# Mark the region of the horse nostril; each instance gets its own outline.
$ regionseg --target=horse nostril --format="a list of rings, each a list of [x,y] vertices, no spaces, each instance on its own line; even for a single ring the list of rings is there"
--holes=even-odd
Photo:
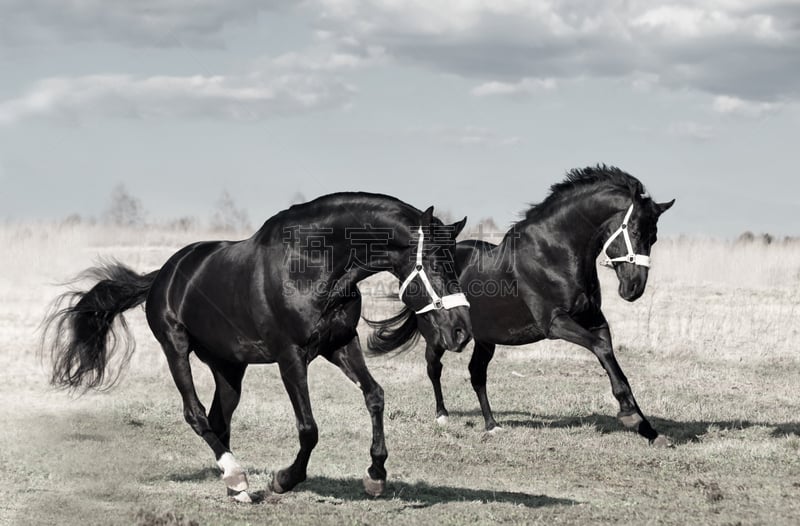
[[[460,345],[465,342],[466,338],[466,332],[461,328],[456,328],[454,331],[454,341],[456,345]]]

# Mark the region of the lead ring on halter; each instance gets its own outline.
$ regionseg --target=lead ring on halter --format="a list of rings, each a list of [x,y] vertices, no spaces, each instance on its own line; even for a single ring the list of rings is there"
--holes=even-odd
[[[650,267],[650,257],[646,255],[641,255],[634,252],[628,231],[627,225],[632,213],[634,204],[629,207],[621,225],[610,237],[603,246],[602,253],[605,258],[601,264],[608,267],[613,267],[613,263],[618,262],[626,262],[645,267]],[[628,251],[626,255],[614,258],[608,257],[607,250],[610,245],[620,234],[622,234]]]
[[[416,276],[420,277],[432,302],[419,310],[415,311],[416,314],[422,314],[433,310],[450,309],[461,306],[469,307],[471,305],[463,293],[459,293],[451,294],[440,297],[434,290],[422,265],[424,234],[421,225],[418,230],[419,237],[417,247],[415,268],[402,284],[399,290],[399,297],[401,301],[407,288]]]

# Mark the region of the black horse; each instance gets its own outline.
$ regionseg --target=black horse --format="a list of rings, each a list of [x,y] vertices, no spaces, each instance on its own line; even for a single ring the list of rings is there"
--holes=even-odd
[[[364,478],[365,490],[375,496],[385,489],[387,453],[383,428],[383,390],[367,370],[356,330],[361,310],[361,296],[356,283],[384,269],[407,281],[401,299],[411,311],[420,313],[419,328],[437,347],[460,351],[472,336],[466,301],[460,290],[453,263],[455,239],[467,220],[446,226],[433,216],[433,206],[423,212],[397,199],[377,194],[343,193],[325,196],[274,215],[250,238],[239,242],[221,241],[196,242],[178,251],[158,270],[141,276],[117,262],[89,269],[85,275],[98,282],[88,291],[67,293],[59,299],[70,303],[65,309],[56,308],[46,321],[44,336],[54,361],[52,382],[59,386],[93,388],[114,384],[107,365],[117,343],[112,326],[117,315],[146,301],[146,318],[167,359],[173,377],[182,398],[185,419],[213,450],[230,495],[241,501],[249,501],[247,476],[230,451],[230,420],[239,401],[245,368],[252,363],[277,363],[296,416],[300,448],[294,463],[273,475],[271,490],[285,493],[306,478],[308,459],[318,440],[318,430],[312,414],[307,383],[307,366],[318,355],[335,364],[362,390],[372,422],[371,463]],[[210,367],[217,386],[210,410],[207,414],[195,390],[189,360],[191,351]],[[122,363],[126,364],[133,349],[131,344],[124,349]]]
[[[471,304],[470,313],[475,344],[469,367],[473,387],[477,395],[488,432],[499,427],[492,414],[486,392],[487,369],[497,345],[523,345],[546,339],[562,339],[585,347],[594,353],[609,376],[613,393],[620,405],[619,420],[657,445],[666,445],[668,441],[649,424],[636,403],[629,384],[614,355],[608,324],[601,310],[601,295],[596,266],[598,256],[602,251],[605,265],[613,267],[619,280],[619,295],[632,302],[643,294],[647,281],[651,246],[656,242],[657,220],[675,202],[655,203],[636,178],[614,167],[599,166],[570,171],[563,182],[553,185],[547,199],[527,211],[525,218],[514,225],[499,245],[473,239],[457,243],[456,260],[461,285]],[[406,308],[394,318],[372,324],[379,329],[370,337],[369,348],[385,352],[409,343],[417,323]],[[428,339],[426,351],[429,376],[434,388],[437,422],[446,423],[448,414],[443,400],[440,381],[444,347]]]

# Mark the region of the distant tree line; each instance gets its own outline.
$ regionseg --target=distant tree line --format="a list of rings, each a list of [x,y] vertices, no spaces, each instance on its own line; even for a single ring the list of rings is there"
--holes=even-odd
[[[755,234],[750,231],[746,231],[739,235],[735,242],[738,244],[751,244],[760,243],[766,245],[768,245],[779,242],[786,243],[795,243],[800,242],[800,237],[796,236],[786,236],[779,240],[774,236],[768,233]]]
[[[99,221],[93,217],[84,217],[77,213],[69,215],[61,223],[68,226],[83,224],[96,225],[97,223],[128,228],[140,228],[148,226],[147,214],[140,199],[131,194],[125,185],[121,183],[113,188],[109,196],[109,201]],[[252,228],[247,211],[238,205],[228,191],[223,189],[212,210],[207,224],[214,231],[246,231]],[[501,229],[492,217],[484,217],[475,223],[468,225],[458,238],[463,239],[480,239],[496,243],[503,239],[507,228]],[[780,239],[768,233],[755,234],[751,231],[745,231],[733,241],[737,244],[757,244],[770,245],[774,243],[800,243],[800,236],[786,236]],[[201,227],[200,223],[195,217],[185,216],[159,223],[169,229],[187,231]],[[438,216],[446,225],[458,219],[449,210],[437,211]],[[290,199],[290,206],[308,201],[302,193],[296,192]]]
[[[109,196],[108,204],[100,216],[99,220],[93,217],[84,217],[77,213],[67,216],[61,223],[69,226],[81,224],[102,224],[127,228],[140,228],[148,226],[147,213],[140,199],[132,194],[125,185],[120,183],[113,188]],[[209,218],[208,225],[211,229],[218,231],[236,231],[249,230],[251,225],[247,211],[237,205],[233,198],[227,190],[223,190],[217,200]],[[195,218],[188,215],[160,223],[160,225],[171,229],[188,231],[199,227],[201,223]]]

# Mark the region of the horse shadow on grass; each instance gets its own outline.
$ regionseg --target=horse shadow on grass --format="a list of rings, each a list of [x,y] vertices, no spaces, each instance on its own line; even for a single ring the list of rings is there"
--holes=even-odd
[[[220,470],[215,467],[206,467],[198,470],[184,473],[172,473],[166,476],[168,481],[175,482],[199,482],[209,480],[220,480]]]
[[[701,437],[714,428],[723,431],[739,431],[754,427],[762,427],[771,428],[770,434],[774,439],[791,435],[800,436],[800,422],[773,423],[744,420],[718,420],[680,421],[651,416],[646,416],[654,428],[668,437],[672,443],[677,445],[701,441]],[[630,432],[613,416],[594,413],[584,416],[542,415],[537,415],[521,411],[496,411],[494,412],[500,426],[527,428],[574,428],[589,425],[594,427],[602,434],[617,432]],[[480,410],[450,411],[450,415],[482,418]]]
[[[446,486],[438,486],[420,482],[410,483],[391,479],[387,484],[387,490],[381,498],[388,499],[398,499],[405,502],[409,508],[426,508],[436,504],[455,502],[505,503],[532,508],[560,505],[574,505],[579,503],[570,499],[551,497],[544,495],[533,495],[520,492],[498,491]],[[295,488],[295,492],[309,491],[325,498],[330,498],[346,501],[372,501],[376,498],[365,493],[361,481],[356,479],[335,478],[322,476],[315,476],[309,478]],[[208,467],[185,473],[173,473],[167,476],[168,480],[175,482],[199,482],[209,480],[218,480],[220,476],[219,469]],[[270,501],[271,493],[263,489],[250,492],[254,502]],[[251,474],[265,474],[268,472],[255,469]]]
[[[498,491],[448,486],[431,485],[423,482],[412,483],[394,480],[387,482],[387,490],[381,498],[398,499],[407,502],[409,508],[426,508],[436,504],[456,502],[506,503],[527,508],[538,508],[559,505],[574,505],[579,503],[570,499],[552,497],[545,495],[534,495],[520,492]],[[323,497],[331,497],[349,501],[375,500],[375,498],[366,494],[360,480],[346,479],[317,476],[309,479],[297,487],[297,491],[309,491]]]

